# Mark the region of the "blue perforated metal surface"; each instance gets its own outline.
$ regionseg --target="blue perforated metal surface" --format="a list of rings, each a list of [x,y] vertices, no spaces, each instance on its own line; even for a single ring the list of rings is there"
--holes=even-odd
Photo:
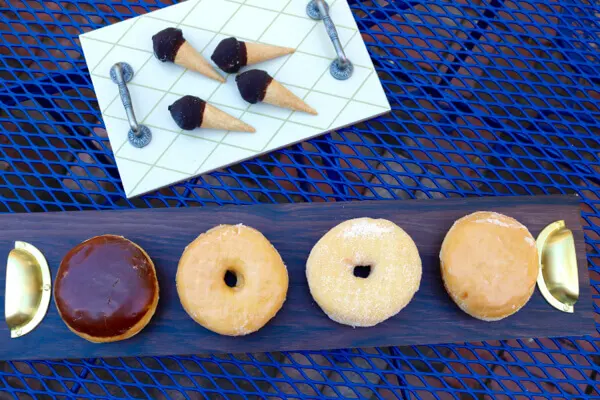
[[[76,35],[163,6],[159,1],[0,1],[0,212],[24,212],[170,206],[174,207],[283,202],[531,194],[576,193],[581,196],[589,265],[596,311],[600,313],[600,60],[600,4],[585,0],[520,0],[352,1],[352,7],[393,107],[392,114],[134,200],[125,199]],[[244,398],[315,397],[406,398],[599,397],[600,339],[588,336],[579,338],[531,339],[466,344],[313,352],[39,362],[0,363],[0,397],[43,398]]]

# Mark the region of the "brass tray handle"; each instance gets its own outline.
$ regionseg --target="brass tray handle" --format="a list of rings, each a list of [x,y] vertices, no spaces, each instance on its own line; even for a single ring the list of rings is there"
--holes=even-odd
[[[553,307],[564,312],[573,313],[575,304],[579,297],[579,284],[577,262],[575,244],[572,232],[566,226],[563,220],[551,223],[540,233],[537,239],[537,245],[539,256],[539,264],[540,268],[537,283],[542,295]]]
[[[7,263],[5,301],[5,320],[10,329],[12,339],[23,336],[32,331],[43,319],[48,309],[51,295],[51,277],[49,267],[43,254],[35,247],[28,243],[17,241],[14,248],[9,254]]]

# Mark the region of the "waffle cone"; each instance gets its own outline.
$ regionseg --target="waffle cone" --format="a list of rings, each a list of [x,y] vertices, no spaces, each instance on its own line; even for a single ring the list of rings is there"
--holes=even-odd
[[[223,130],[242,132],[256,132],[256,130],[251,126],[219,109],[207,103],[205,105],[201,128],[205,128]]]
[[[310,114],[317,115],[317,111],[308,105],[302,100],[274,79],[273,79],[267,88],[263,102],[277,106],[290,109],[297,111],[302,111]]]
[[[224,83],[225,79],[217,72],[207,60],[186,41],[185,41],[179,49],[175,58],[175,63],[185,68],[192,70],[217,81]]]
[[[251,43],[245,42],[246,49],[247,55],[247,65],[251,65],[293,53],[294,53],[296,49],[256,43]]]

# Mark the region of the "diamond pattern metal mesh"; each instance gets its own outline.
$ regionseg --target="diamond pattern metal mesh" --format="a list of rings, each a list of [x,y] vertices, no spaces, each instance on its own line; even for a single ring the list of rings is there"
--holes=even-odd
[[[144,207],[169,207],[286,202],[466,196],[577,193],[581,198],[589,265],[596,311],[600,314],[600,77],[600,4],[590,0],[521,0],[351,1],[352,8],[394,110],[391,114],[131,201],[125,198],[77,39],[78,34],[168,5],[157,1],[36,1],[0,0],[0,212],[27,212]],[[0,398],[276,398],[291,397],[409,399],[599,397],[600,339],[588,336],[579,338],[529,339],[466,344],[287,353],[0,363]]]

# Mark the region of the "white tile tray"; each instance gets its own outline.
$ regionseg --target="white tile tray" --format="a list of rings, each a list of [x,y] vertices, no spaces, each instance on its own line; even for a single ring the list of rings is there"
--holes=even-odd
[[[81,35],[81,43],[112,148],[127,197],[134,197],[322,134],[388,112],[390,106],[346,0],[330,0],[330,11],[347,54],[355,66],[355,72],[348,81],[336,81],[329,73],[329,66],[335,54],[322,22],[312,20],[306,16],[306,0],[191,0]],[[160,62],[153,56],[151,36],[167,27],[177,27],[183,30],[184,37],[209,60],[216,45],[224,38],[234,36],[239,39],[296,48],[295,54],[259,64],[255,68],[264,69],[319,112],[317,116],[287,110],[264,104],[249,105],[238,94],[234,75],[227,75],[227,82],[223,84],[173,64]],[[197,96],[255,127],[257,132],[253,134],[202,129],[183,131],[173,122],[167,107],[180,97],[188,94]],[[153,141],[143,149],[135,149],[127,142],[128,122],[115,85],[109,78],[110,67],[117,62],[128,62],[134,69],[135,75],[129,86],[138,120],[152,129]]]

